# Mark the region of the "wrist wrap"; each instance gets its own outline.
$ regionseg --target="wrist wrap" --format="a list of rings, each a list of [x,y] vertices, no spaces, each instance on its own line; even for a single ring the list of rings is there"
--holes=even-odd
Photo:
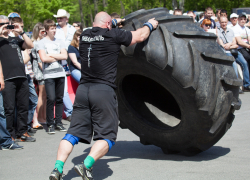
[[[149,27],[151,33],[153,30],[154,29],[152,24],[148,22],[144,23],[143,26],[145,26]]]

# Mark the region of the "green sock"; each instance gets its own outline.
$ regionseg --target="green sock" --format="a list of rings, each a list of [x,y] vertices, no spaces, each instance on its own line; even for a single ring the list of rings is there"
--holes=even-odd
[[[63,171],[64,162],[63,162],[59,160],[57,160],[55,164],[55,169],[57,169],[61,174]]]
[[[85,160],[84,159],[84,164],[86,168],[90,169],[93,165],[95,162],[94,158],[90,156],[87,156]]]

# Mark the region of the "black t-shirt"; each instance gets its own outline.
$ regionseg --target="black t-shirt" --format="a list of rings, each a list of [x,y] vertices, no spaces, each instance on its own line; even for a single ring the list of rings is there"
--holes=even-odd
[[[122,45],[129,46],[132,40],[132,33],[129,31],[114,28],[110,30],[106,28],[93,27],[86,30],[81,34],[80,41],[80,48],[79,46],[81,61],[81,73],[82,75],[80,83],[86,83],[90,82],[95,83],[103,83],[109,85],[114,88],[116,88],[114,83],[116,78],[117,70],[117,62],[121,44]]]
[[[24,41],[19,38],[20,37],[9,37],[8,39],[1,37],[0,38],[0,58],[2,66],[4,78],[4,80],[7,80],[17,78],[26,78],[25,67],[23,60],[22,54],[21,52]]]
[[[68,49],[68,53],[75,53],[76,55],[77,60],[81,65],[81,61],[79,51],[77,48],[71,45],[69,45]],[[71,72],[76,69],[78,70],[78,68],[74,65],[72,61],[70,63],[70,67],[69,68]]]

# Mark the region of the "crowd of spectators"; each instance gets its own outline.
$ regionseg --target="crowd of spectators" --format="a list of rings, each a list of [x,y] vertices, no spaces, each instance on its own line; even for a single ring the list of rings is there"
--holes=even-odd
[[[24,22],[18,13],[12,13],[7,16],[0,14],[0,86],[0,146],[2,150],[15,149],[23,149],[17,142],[34,142],[37,140],[33,137],[38,129],[43,129],[45,124],[47,125],[49,134],[55,134],[55,129],[65,133],[66,129],[61,122],[63,110],[66,116],[66,120],[70,121],[73,109],[73,106],[68,93],[67,80],[67,75],[71,74],[72,78],[79,83],[81,76],[81,64],[79,52],[79,41],[83,28],[81,22],[74,22],[71,26],[68,22],[70,15],[67,11],[60,8],[55,16],[57,23],[51,19],[47,19],[43,23],[39,22],[33,27],[33,34],[31,40],[23,31]],[[172,14],[176,16],[185,15],[191,17],[196,24],[197,22],[204,32],[213,33],[217,34],[217,42],[226,54],[235,58],[233,65],[237,78],[239,73],[238,70],[242,71],[243,77],[243,91],[250,91],[249,67],[250,59],[249,31],[250,21],[248,23],[247,14],[242,14],[238,15],[233,12],[229,17],[229,21],[227,11],[223,9],[218,9],[215,14],[211,7],[207,7],[204,13],[199,14],[198,19],[193,11],[189,11],[183,14],[182,9],[175,9]],[[116,13],[111,14],[112,19],[121,17]]]

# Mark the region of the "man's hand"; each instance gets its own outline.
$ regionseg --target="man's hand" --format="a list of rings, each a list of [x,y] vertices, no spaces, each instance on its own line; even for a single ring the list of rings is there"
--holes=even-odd
[[[114,18],[117,20],[117,25],[119,28],[123,27],[122,22],[126,21],[125,20],[125,19],[118,18]]]
[[[1,26],[0,29],[0,35],[4,34],[3,33],[3,30],[5,27],[6,29],[8,24],[5,24]]]
[[[224,45],[224,47],[226,50],[230,50],[230,48],[231,44],[229,43],[228,43]]]
[[[1,91],[5,88],[5,84],[3,76],[1,76],[0,79],[0,91]]]
[[[154,19],[156,18],[152,18],[151,20],[150,18],[148,22],[152,24],[154,29],[156,29],[158,25],[158,21],[156,20]]]
[[[14,30],[12,31],[18,32],[16,33],[21,34],[23,32],[23,28],[21,27],[19,23],[15,23],[13,24],[14,26]]]

